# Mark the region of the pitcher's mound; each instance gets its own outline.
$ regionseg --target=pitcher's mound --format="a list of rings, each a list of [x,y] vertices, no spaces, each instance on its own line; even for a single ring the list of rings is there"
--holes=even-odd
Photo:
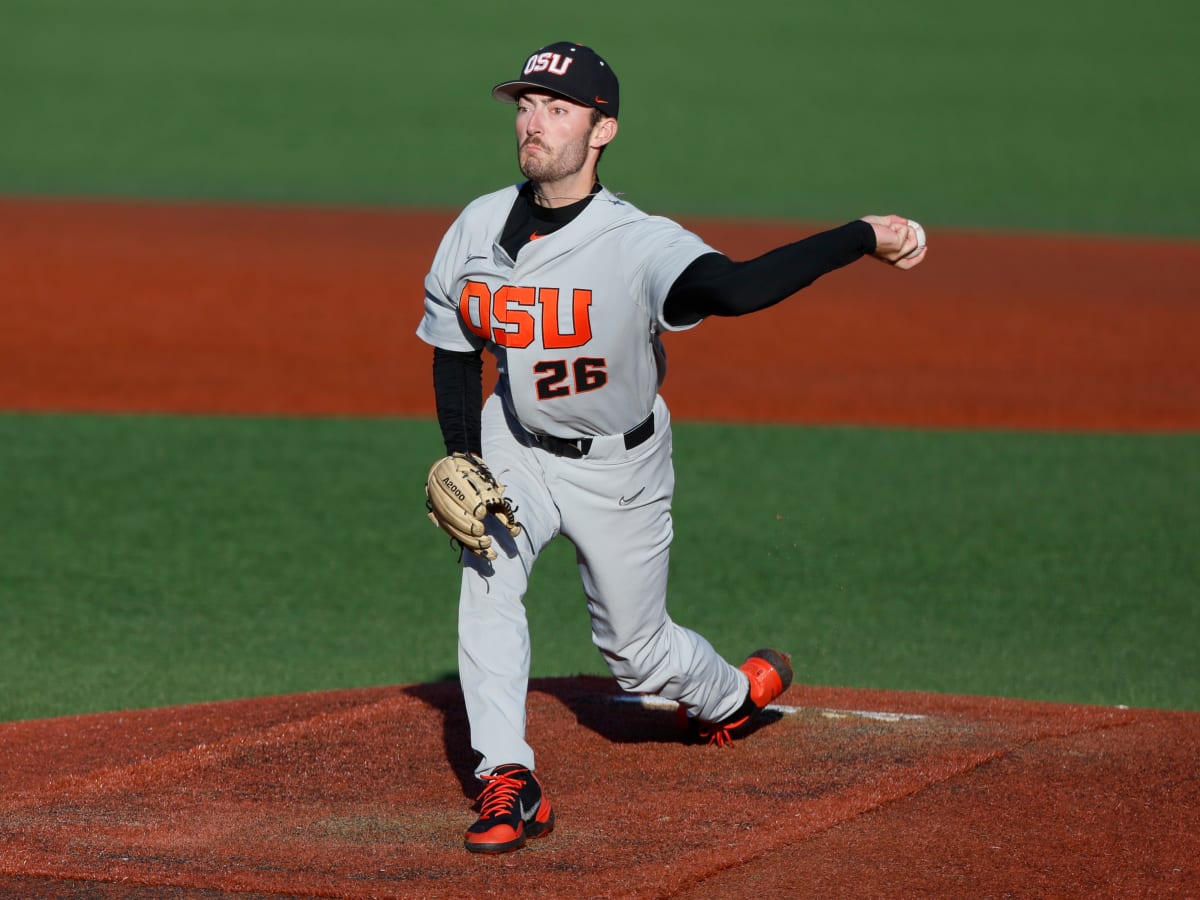
[[[625,698],[607,678],[535,680],[529,698],[529,731],[558,820],[556,832],[516,853],[480,858],[460,846],[476,790],[460,693],[455,683],[380,688],[0,724],[0,891],[35,897],[219,897],[234,893],[343,897],[658,896],[1074,894],[1181,895],[1200,878],[1200,787],[1194,769],[1200,715],[794,686],[783,695],[764,726],[726,750],[681,743],[670,704]]]

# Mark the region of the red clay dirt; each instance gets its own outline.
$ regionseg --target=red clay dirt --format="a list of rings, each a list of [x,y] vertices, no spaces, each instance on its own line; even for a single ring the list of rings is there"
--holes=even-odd
[[[35,897],[452,897],[1045,896],[1187,897],[1200,895],[1200,714],[795,686],[780,701],[791,708],[728,751],[681,744],[669,711],[620,703],[607,679],[578,677],[535,682],[529,724],[559,823],[554,834],[515,854],[479,859],[460,848],[473,789],[461,699],[455,684],[401,686],[0,724],[0,895]],[[429,352],[414,338],[425,268],[449,214],[249,208],[0,200],[0,410],[430,415]],[[669,341],[672,369],[666,392],[677,418],[928,426],[1190,431],[1200,428],[1200,243],[938,232],[930,228],[930,264],[906,275],[867,261],[830,276],[800,298],[745,320],[713,322]],[[688,222],[720,249],[742,258],[807,232],[802,227]]]
[[[7,724],[0,728],[0,750],[11,765],[1,785],[0,888],[36,896],[70,896],[75,881],[104,897],[139,886],[231,892],[340,897],[472,897],[535,894],[553,897],[786,896],[1188,896],[1200,875],[1200,789],[1195,770],[1196,715],[988,699],[793,687],[780,700],[791,709],[728,750],[681,744],[672,712],[614,702],[619,690],[605,678],[535,680],[529,703],[530,730],[558,817],[557,831],[516,854],[478,859],[460,848],[473,789],[464,712],[456,683],[360,690]]]
[[[427,415],[431,412],[430,351],[413,334],[422,309],[422,279],[450,213],[76,203],[0,199],[0,281],[4,296],[0,348],[0,410]],[[1200,424],[1200,242],[954,233],[931,228],[929,263],[907,274],[868,260],[827,276],[798,297],[752,317],[711,322],[667,340],[671,369],[664,391],[678,419],[1096,430],[1124,429],[1193,430]],[[718,248],[742,259],[813,230],[802,226],[687,221]]]

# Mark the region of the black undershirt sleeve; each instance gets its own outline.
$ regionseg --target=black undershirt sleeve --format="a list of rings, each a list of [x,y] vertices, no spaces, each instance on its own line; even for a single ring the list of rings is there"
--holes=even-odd
[[[681,326],[693,324],[708,316],[740,316],[772,306],[809,285],[819,277],[856,260],[875,249],[874,228],[867,222],[858,220],[775,249],[751,260],[736,263],[720,253],[705,254],[693,261],[674,283],[665,302],[664,317],[670,324]]]
[[[438,419],[448,455],[457,452],[469,452],[482,455],[481,440],[482,378],[482,351],[464,352],[435,348],[433,356],[433,379]]]

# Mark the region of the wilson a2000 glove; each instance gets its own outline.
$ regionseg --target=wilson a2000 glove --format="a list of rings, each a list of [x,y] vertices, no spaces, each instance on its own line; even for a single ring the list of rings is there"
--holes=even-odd
[[[428,518],[464,548],[484,559],[491,560],[496,558],[491,536],[486,534],[484,519],[493,514],[514,538],[521,533],[521,528],[510,501],[503,496],[504,487],[498,483],[482,459],[474,454],[457,452],[436,462],[428,474],[426,488]]]

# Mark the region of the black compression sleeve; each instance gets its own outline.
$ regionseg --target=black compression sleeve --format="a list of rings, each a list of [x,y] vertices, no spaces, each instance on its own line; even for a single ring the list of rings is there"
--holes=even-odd
[[[665,302],[664,317],[673,325],[693,324],[708,316],[739,316],[769,307],[806,287],[822,275],[855,261],[875,249],[874,228],[867,222],[858,220],[775,249],[752,260],[736,263],[720,253],[707,254],[696,259],[676,280]]]
[[[433,356],[433,379],[438,419],[448,455],[455,452],[471,452],[481,455],[482,352],[460,352],[435,348]]]

